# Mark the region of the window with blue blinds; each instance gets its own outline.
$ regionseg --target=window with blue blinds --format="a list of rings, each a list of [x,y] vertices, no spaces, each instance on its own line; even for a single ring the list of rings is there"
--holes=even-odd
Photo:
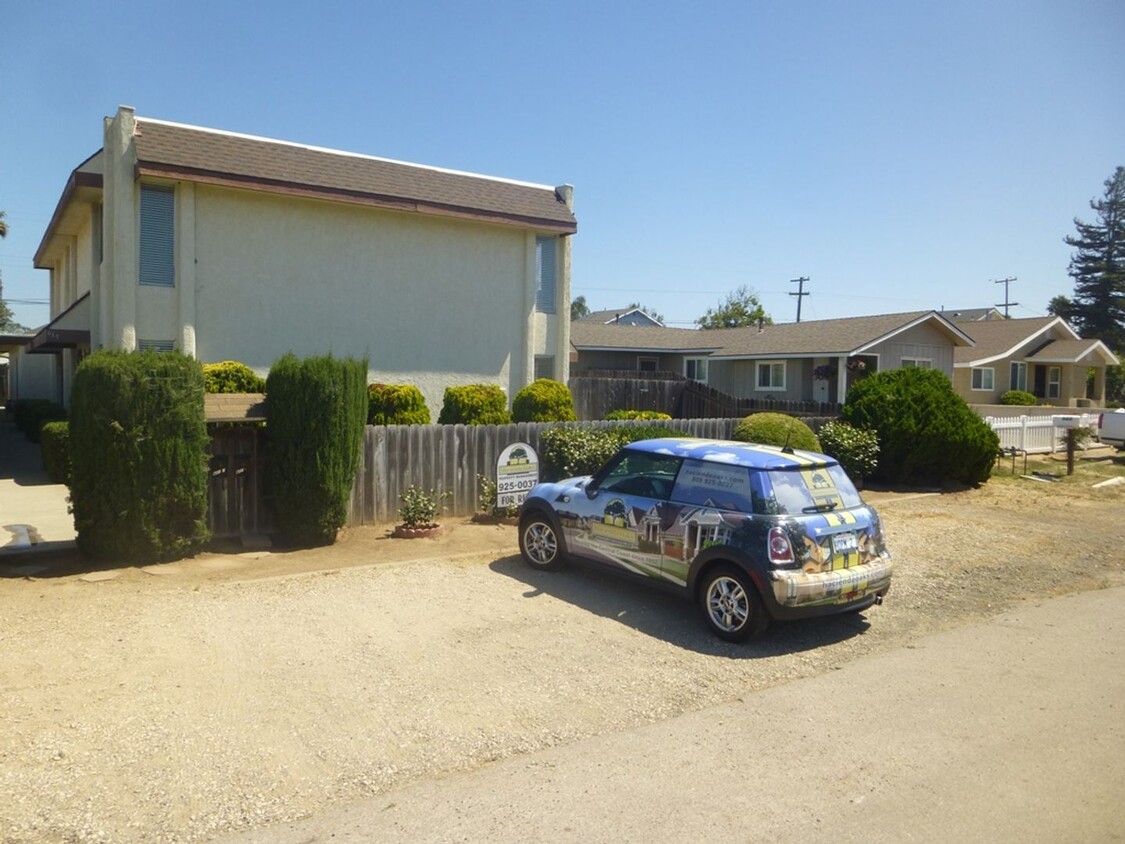
[[[140,195],[139,280],[141,284],[169,286],[174,286],[174,189],[147,185],[142,185]]]
[[[557,239],[553,237],[536,237],[536,277],[537,281],[536,300],[536,310],[545,313],[556,313],[556,249]]]

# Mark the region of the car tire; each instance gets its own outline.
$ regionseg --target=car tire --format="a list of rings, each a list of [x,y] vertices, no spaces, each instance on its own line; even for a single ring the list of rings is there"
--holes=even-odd
[[[763,634],[770,622],[756,588],[748,575],[734,566],[724,565],[713,569],[706,574],[699,595],[700,606],[707,624],[715,635],[729,642],[741,642],[756,638]]]
[[[519,545],[521,554],[525,562],[534,569],[546,571],[556,570],[561,567],[565,560],[565,556],[559,534],[551,520],[541,513],[533,512],[521,517],[519,528]]]

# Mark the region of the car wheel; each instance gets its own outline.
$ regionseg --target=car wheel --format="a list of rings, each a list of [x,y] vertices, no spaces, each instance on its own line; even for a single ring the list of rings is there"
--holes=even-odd
[[[707,575],[700,593],[701,609],[710,628],[720,638],[733,642],[741,642],[761,635],[768,625],[769,620],[756,589],[748,575],[733,567],[725,566],[711,570]]]
[[[522,557],[532,568],[543,570],[556,570],[563,564],[564,557],[559,537],[553,525],[547,517],[538,513],[532,513],[521,519],[519,530],[519,544]]]

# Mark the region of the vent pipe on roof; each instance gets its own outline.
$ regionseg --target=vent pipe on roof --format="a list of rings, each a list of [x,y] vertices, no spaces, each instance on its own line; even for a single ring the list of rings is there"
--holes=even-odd
[[[764,317],[759,317],[757,325],[758,333],[763,333],[764,329],[765,321]]]

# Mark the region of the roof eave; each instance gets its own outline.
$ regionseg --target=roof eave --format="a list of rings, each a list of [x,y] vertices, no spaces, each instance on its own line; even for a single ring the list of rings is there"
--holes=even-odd
[[[49,269],[50,265],[45,265],[43,261],[48,250],[56,228],[60,223],[69,205],[74,199],[80,189],[85,188],[103,189],[103,178],[101,174],[84,171],[76,168],[70,175],[39,245],[33,258],[33,266],[38,269]]]

